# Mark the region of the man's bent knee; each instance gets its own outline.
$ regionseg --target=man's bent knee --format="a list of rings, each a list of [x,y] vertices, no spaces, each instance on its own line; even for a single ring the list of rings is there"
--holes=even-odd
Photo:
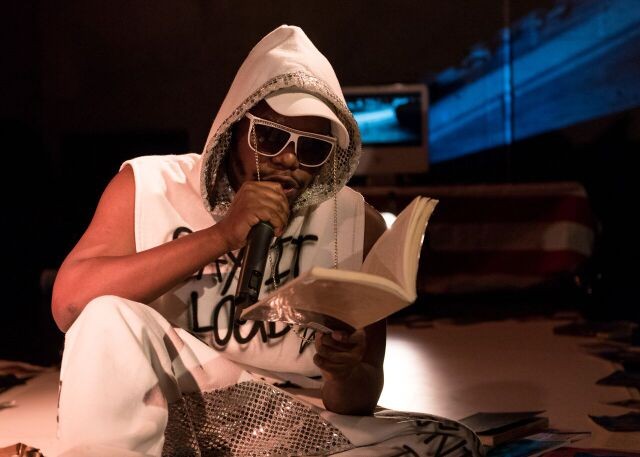
[[[114,295],[103,295],[93,299],[87,304],[69,330],[69,333],[78,327],[88,325],[93,327],[103,325],[109,323],[108,325],[113,325],[113,320],[121,320],[126,316],[131,315],[133,308],[143,306],[142,304]]]

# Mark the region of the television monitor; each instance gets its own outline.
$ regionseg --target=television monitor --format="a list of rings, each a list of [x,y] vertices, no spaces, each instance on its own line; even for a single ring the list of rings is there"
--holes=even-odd
[[[355,175],[388,175],[426,172],[428,168],[428,136],[427,123],[428,93],[427,86],[423,84],[393,84],[391,85],[354,86],[343,87],[343,92],[348,106],[355,118],[360,130],[363,152]]]

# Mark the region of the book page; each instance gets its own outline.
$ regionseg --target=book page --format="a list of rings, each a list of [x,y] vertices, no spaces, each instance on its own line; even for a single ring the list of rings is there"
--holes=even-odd
[[[361,271],[365,273],[382,276],[400,285],[414,300],[416,295],[416,287],[415,283],[417,272],[422,239],[426,225],[437,201],[424,197],[416,197],[398,216],[394,223],[378,240],[371,249],[364,262]]]
[[[428,222],[439,200],[422,197],[419,203],[420,207],[412,213],[412,220],[410,223],[410,231],[405,240],[405,249],[406,255],[403,256],[404,262],[404,279],[406,287],[410,287],[415,290],[420,257],[422,247]]]
[[[404,264],[403,260],[405,245],[405,240],[408,235],[411,218],[411,215],[418,205],[419,198],[417,197],[399,214],[392,226],[383,233],[371,249],[364,261],[361,270],[363,272],[384,277],[398,284],[406,290]]]

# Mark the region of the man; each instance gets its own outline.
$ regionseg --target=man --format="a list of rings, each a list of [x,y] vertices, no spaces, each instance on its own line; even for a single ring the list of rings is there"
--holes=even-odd
[[[263,220],[271,224],[276,237],[270,249],[263,294],[314,265],[355,270],[385,227],[381,216],[345,185],[357,166],[360,147],[358,128],[346,105],[332,67],[298,27],[281,26],[262,39],[245,59],[214,121],[203,154],[142,157],[126,162],[104,191],[90,226],[62,264],[54,286],[52,310],[59,327],[67,333],[61,375],[59,435],[64,447],[99,445],[153,455],[213,452],[217,455],[251,455],[257,452],[291,455],[335,453],[377,441],[375,436],[357,442],[344,434],[350,425],[334,426],[330,414],[371,415],[382,390],[386,323],[380,322],[349,334],[341,332],[317,336],[312,345],[310,333],[285,323],[235,322],[233,300],[243,247],[251,227]],[[326,412],[294,399],[268,382],[319,388]],[[404,422],[396,431],[414,430]]]

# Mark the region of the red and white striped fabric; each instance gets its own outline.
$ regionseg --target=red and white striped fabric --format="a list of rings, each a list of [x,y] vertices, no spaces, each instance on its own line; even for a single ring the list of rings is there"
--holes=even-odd
[[[571,182],[548,183],[419,187],[400,189],[361,189],[368,201],[380,210],[388,209],[391,195],[399,212],[416,194],[436,198],[440,201],[430,221],[422,251],[418,279],[418,291],[425,293],[465,293],[525,288],[535,286],[576,270],[579,265],[592,255],[596,226],[585,189],[579,183]]]

